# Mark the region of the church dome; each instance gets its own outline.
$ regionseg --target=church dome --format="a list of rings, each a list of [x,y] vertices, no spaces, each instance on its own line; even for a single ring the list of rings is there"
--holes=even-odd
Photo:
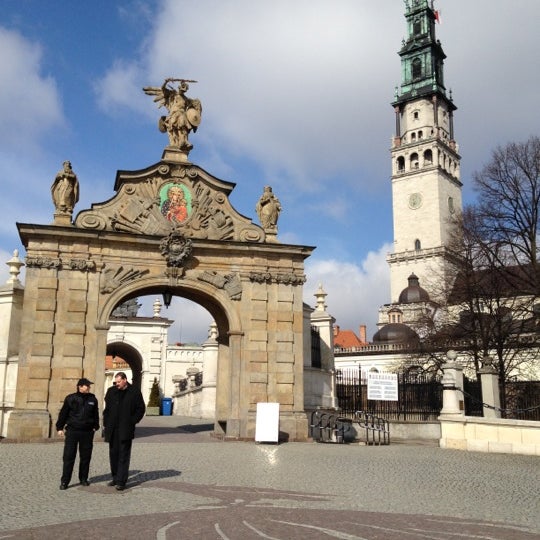
[[[389,323],[384,326],[373,335],[373,344],[402,344],[406,343],[417,342],[419,338],[415,331],[408,326],[402,323]]]
[[[406,304],[422,302],[427,302],[430,300],[429,295],[426,290],[420,287],[418,278],[413,272],[408,279],[408,285],[400,294],[398,302],[400,304]]]

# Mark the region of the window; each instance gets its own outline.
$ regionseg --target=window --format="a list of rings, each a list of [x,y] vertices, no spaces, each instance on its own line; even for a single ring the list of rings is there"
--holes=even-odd
[[[418,239],[416,239],[414,243],[414,247],[416,251],[420,251],[421,249],[421,241]]]
[[[424,163],[429,165],[432,164],[433,160],[433,157],[432,150],[429,149],[424,152]]]
[[[419,57],[412,60],[412,78],[415,79],[422,77],[422,62]]]
[[[404,172],[405,170],[405,159],[403,156],[399,156],[397,159],[397,168],[398,172]]]
[[[311,367],[316,368],[321,368],[322,363],[321,352],[321,340],[318,327],[311,326]]]

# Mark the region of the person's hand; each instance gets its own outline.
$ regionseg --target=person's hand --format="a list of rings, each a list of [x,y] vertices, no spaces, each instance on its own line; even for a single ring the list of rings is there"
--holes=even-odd
[[[58,430],[57,434],[60,436],[64,436],[64,430]]]

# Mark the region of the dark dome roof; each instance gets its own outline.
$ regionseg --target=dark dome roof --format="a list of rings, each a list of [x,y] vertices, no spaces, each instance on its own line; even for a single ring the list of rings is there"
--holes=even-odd
[[[430,300],[429,295],[426,290],[419,286],[419,279],[414,273],[409,276],[408,281],[408,286],[400,294],[398,302],[400,304],[405,304],[423,302],[427,302]]]
[[[376,332],[373,337],[373,343],[377,344],[390,343],[394,344],[416,342],[419,338],[415,331],[408,326],[402,323],[389,323]]]

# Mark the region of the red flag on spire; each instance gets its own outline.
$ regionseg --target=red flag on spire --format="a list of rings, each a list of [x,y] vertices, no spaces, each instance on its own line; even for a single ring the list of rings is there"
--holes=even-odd
[[[435,10],[434,13],[435,21],[440,24],[441,24],[441,12],[439,10]]]

